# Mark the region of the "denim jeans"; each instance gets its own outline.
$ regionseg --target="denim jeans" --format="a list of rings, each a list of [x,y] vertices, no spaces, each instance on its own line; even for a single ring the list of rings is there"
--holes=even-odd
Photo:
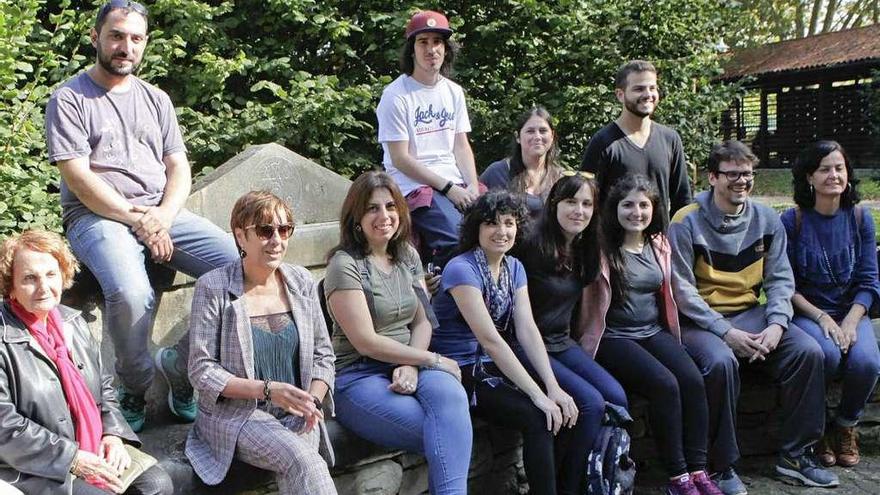
[[[459,240],[459,225],[462,219],[462,214],[448,198],[440,193],[434,192],[430,206],[417,208],[411,211],[413,229],[420,235],[424,244],[421,248],[423,263],[432,262],[439,267],[443,267],[451,259]]]
[[[570,494],[583,493],[585,489],[587,459],[600,428],[607,402],[627,408],[627,398],[623,388],[614,377],[604,369],[580,347],[571,347],[560,352],[548,352],[551,368],[561,388],[575,400],[579,414],[575,427],[570,431],[562,431],[569,436],[566,449],[557,461],[559,467],[558,484],[560,494]],[[523,350],[517,348],[516,355],[533,376],[538,376]]]
[[[139,241],[127,225],[90,213],[77,218],[67,226],[66,234],[74,254],[94,275],[100,284],[104,300],[104,330],[111,336],[117,360],[115,368],[121,382],[132,394],[141,395],[148,389],[155,375],[154,364],[147,347],[155,315],[156,298],[148,277],[147,264],[152,262],[148,248]],[[241,259],[231,236],[209,221],[186,210],[181,210],[169,231],[174,247],[173,256],[166,265],[196,278],[215,268]],[[181,338],[178,347],[180,362],[185,364],[188,359],[188,333]]]
[[[842,426],[851,427],[856,425],[876,384],[880,370],[880,352],[870,319],[866,316],[860,320],[856,329],[857,339],[845,355],[829,336],[827,339],[818,324],[811,320],[802,316],[795,316],[793,322],[816,340],[824,353],[824,367],[826,383],[839,376],[843,379],[843,390],[835,421]]]
[[[440,370],[423,370],[419,372],[417,390],[413,395],[398,394],[388,389],[391,374],[396,365],[367,360],[346,367],[337,373],[335,399],[337,421],[356,434],[376,444],[422,454],[427,458],[429,474],[429,491],[433,494],[466,494],[472,443],[472,427],[467,397],[462,386],[453,375]]]

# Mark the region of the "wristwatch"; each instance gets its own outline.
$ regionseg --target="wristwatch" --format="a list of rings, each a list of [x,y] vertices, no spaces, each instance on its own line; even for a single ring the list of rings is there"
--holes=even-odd
[[[454,183],[450,180],[445,185],[442,189],[437,189],[438,192],[443,195],[446,196],[449,191],[453,187]]]

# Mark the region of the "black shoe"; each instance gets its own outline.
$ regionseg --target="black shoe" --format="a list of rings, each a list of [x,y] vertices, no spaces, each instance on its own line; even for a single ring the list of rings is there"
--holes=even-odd
[[[835,487],[839,485],[839,480],[836,474],[826,469],[819,466],[814,458],[810,454],[805,454],[795,457],[781,454],[777,462],[776,469],[777,474],[786,480],[795,480],[807,486],[818,487]]]

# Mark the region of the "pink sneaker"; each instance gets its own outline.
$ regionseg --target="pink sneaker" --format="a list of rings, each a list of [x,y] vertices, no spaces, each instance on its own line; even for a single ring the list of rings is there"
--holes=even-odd
[[[670,480],[667,484],[665,493],[668,495],[702,495],[693,482],[689,474],[685,474],[674,480]]]
[[[724,495],[718,486],[709,477],[705,471],[700,471],[691,474],[691,479],[698,491],[700,495]]]

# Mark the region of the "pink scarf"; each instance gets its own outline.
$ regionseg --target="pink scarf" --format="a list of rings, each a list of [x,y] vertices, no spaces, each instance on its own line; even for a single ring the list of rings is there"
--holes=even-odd
[[[92,394],[74,363],[66,346],[62,331],[63,323],[57,306],[50,312],[46,324],[41,323],[37,317],[28,311],[16,301],[11,300],[11,311],[21,320],[49,358],[55,365],[60,376],[62,387],[75,427],[76,440],[80,449],[99,455],[99,451],[103,430],[100,412]]]

